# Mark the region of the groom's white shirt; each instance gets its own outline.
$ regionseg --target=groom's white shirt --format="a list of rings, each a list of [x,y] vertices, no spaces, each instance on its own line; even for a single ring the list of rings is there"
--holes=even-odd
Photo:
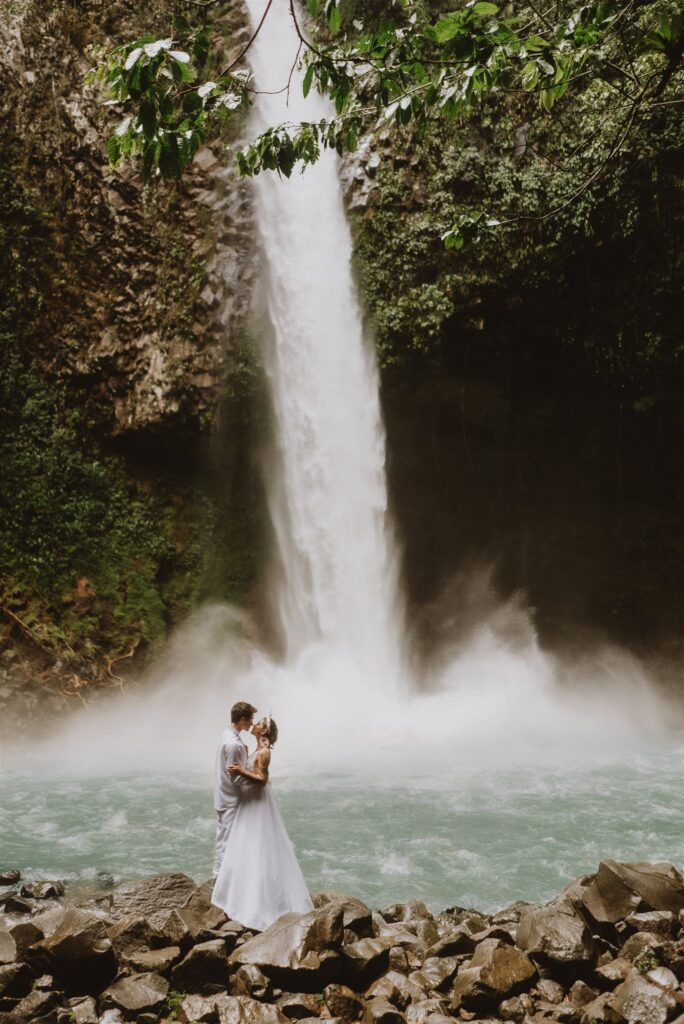
[[[215,761],[215,777],[214,806],[216,811],[225,811],[231,809],[236,809],[240,793],[240,785],[243,781],[240,776],[234,776],[229,773],[228,768],[231,764],[245,765],[247,757],[245,747],[241,740],[239,732],[231,727],[224,730],[217,749]]]

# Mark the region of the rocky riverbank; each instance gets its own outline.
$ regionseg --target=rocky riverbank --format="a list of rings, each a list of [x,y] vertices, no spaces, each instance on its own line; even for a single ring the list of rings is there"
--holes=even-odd
[[[455,906],[433,915],[422,902],[412,901],[373,911],[355,898],[332,893],[318,894],[312,913],[285,915],[264,933],[254,935],[210,903],[211,882],[198,886],[184,874],[173,874],[117,885],[109,894],[75,902],[59,881],[22,884],[18,872],[0,873],[0,1021],[9,1024],[160,1024],[167,1021],[215,1024],[275,1024],[292,1020],[364,1021],[368,1024],[445,1024],[451,1021],[580,1024],[684,1024],[684,877],[671,864],[623,864],[606,859],[595,874],[577,879],[544,907],[519,902],[493,915]]]

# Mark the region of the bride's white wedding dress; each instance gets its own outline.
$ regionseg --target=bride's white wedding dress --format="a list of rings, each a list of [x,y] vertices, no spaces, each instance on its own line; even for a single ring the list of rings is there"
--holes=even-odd
[[[238,807],[212,894],[212,903],[222,908],[229,917],[253,930],[263,931],[282,915],[289,912],[307,912],[313,908],[310,896],[270,784],[246,783],[242,789]],[[252,771],[254,754],[247,761],[246,767]]]

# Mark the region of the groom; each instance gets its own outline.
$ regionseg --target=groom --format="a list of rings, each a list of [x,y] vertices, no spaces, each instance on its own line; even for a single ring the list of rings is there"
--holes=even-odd
[[[244,780],[239,776],[229,774],[228,767],[232,764],[244,765],[246,761],[246,751],[239,732],[251,730],[255,713],[257,709],[247,702],[238,702],[231,708],[231,725],[224,730],[217,749],[215,763],[215,777],[214,806],[218,817],[213,876],[217,876],[235,815],[240,795],[239,787]]]

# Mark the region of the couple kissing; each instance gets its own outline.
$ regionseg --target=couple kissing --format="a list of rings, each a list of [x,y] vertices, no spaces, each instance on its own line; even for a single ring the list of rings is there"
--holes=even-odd
[[[312,909],[311,899],[269,780],[271,750],[278,737],[277,725],[270,715],[254,723],[257,709],[247,702],[238,702],[232,707],[230,725],[223,731],[216,754],[215,769],[214,805],[217,815],[217,824],[212,902],[223,909],[228,917],[255,931],[265,930],[281,915],[294,911],[302,913]],[[240,733],[251,732],[257,741],[256,750],[250,755]]]

